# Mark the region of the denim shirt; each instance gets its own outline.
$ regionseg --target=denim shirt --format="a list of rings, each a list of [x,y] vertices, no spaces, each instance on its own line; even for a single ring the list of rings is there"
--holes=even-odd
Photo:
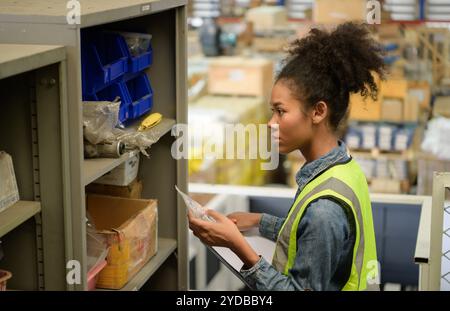
[[[341,290],[349,278],[352,265],[353,249],[356,237],[355,221],[350,210],[336,201],[327,198],[323,198],[310,203],[304,213],[297,230],[297,253],[293,266],[289,271],[287,276],[278,271],[262,257],[254,266],[247,270],[241,269],[241,274],[253,290],[275,290],[279,291],[296,290]],[[335,163],[345,162],[349,159],[344,142],[340,141],[338,146],[321,158],[305,164],[299,171],[296,176],[298,187],[297,196],[309,181]],[[262,236],[275,241],[285,219],[263,213],[259,226],[259,230]]]

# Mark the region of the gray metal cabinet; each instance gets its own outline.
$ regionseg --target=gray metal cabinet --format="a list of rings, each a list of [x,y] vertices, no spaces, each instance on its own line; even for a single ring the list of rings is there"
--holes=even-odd
[[[0,44],[0,148],[12,156],[21,201],[0,213],[0,238],[4,252],[4,257],[0,262],[0,267],[13,273],[13,277],[8,281],[7,288],[28,290],[49,289],[58,289],[65,286],[65,265],[68,245],[65,237],[71,235],[66,230],[68,199],[69,190],[67,186],[68,177],[63,169],[67,164],[68,149],[66,144],[67,136],[67,104],[65,94],[66,54],[63,46]]]
[[[82,93],[80,44],[82,29],[118,29],[124,31],[140,31],[152,34],[154,61],[152,67],[145,71],[151,80],[154,93],[154,102],[153,111],[162,113],[165,119],[160,125],[160,132],[164,134],[150,149],[151,158],[140,161],[140,176],[144,183],[143,196],[147,198],[156,198],[159,202],[159,245],[158,254],[125,286],[124,290],[151,289],[188,289],[187,224],[185,206],[177,196],[174,187],[175,183],[184,192],[187,188],[187,163],[186,159],[176,160],[171,156],[171,148],[174,138],[167,134],[174,123],[187,123],[186,76],[186,0],[143,1],[139,0],[121,1],[117,0],[75,1],[81,6],[80,24],[68,24],[67,17],[73,10],[66,8],[67,2],[54,0],[26,1],[0,0],[0,43],[40,44],[55,44],[65,46],[67,53],[67,88],[68,118],[62,121],[64,126],[68,128],[68,154],[63,168],[68,177],[69,195],[67,202],[66,232],[65,237],[67,260],[78,260],[81,264],[82,284],[69,285],[55,281],[55,286],[47,289],[68,289],[83,290],[87,288],[86,269],[85,186],[97,178],[125,161],[131,154],[127,154],[119,159],[106,159],[84,160],[83,156],[82,117]]]

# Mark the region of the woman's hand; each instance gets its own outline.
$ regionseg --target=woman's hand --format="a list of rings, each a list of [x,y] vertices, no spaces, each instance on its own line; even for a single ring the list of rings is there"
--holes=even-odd
[[[236,225],[240,231],[246,231],[254,227],[258,226],[261,219],[262,214],[258,213],[236,212],[228,215],[227,217],[233,221]]]
[[[193,231],[194,235],[200,239],[205,244],[212,246],[220,246],[232,249],[244,239],[244,238],[233,221],[221,214],[213,210],[208,210],[206,214],[215,219],[216,222],[209,222],[194,217],[189,210],[188,216],[189,222],[189,228]]]
[[[189,228],[193,231],[193,234],[201,240],[205,244],[212,246],[217,246],[226,247],[230,249],[243,261],[245,269],[251,267],[258,262],[260,258],[250,246],[233,221],[225,216],[213,210],[208,210],[207,215],[211,216],[216,222],[205,221],[194,217],[190,211],[188,211]]]

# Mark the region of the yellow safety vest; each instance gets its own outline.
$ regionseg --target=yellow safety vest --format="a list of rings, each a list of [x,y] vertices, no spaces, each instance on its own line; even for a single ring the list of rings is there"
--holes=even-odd
[[[293,266],[297,251],[297,228],[306,209],[311,202],[321,198],[332,198],[350,208],[353,213],[356,225],[356,238],[353,253],[353,259],[351,271],[349,278],[342,290],[355,290],[378,289],[379,279],[379,270],[376,251],[376,245],[372,214],[370,198],[366,179],[360,167],[352,158],[347,162],[334,165],[317,176],[305,186],[296,199],[279,233],[272,263],[276,269],[286,275]]]

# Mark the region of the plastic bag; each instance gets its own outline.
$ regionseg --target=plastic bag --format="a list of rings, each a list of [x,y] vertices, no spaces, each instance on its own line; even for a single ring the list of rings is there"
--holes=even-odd
[[[118,118],[120,105],[120,101],[109,102],[107,101],[88,101],[83,103],[83,119],[84,137],[92,144],[98,144],[102,142],[111,142],[116,140],[116,136],[122,131],[115,128],[119,122]]]
[[[421,146],[422,150],[429,152],[436,156],[440,159],[445,160],[450,160],[450,119],[442,117],[437,117],[428,122],[428,128],[426,131],[424,139]]]
[[[88,220],[86,229],[87,235],[87,241],[86,239],[87,247],[87,270],[90,271],[94,267],[98,265],[105,260],[108,254],[109,248],[107,245],[107,241],[104,239],[102,235],[98,234],[92,221]],[[88,217],[89,220],[89,214]]]
[[[145,156],[150,157],[146,150],[148,148],[153,144],[158,141],[159,137],[162,137],[160,132],[156,127],[144,132],[131,131],[133,132],[123,132],[117,136],[117,139],[124,143],[126,149],[133,149],[138,148]]]
[[[201,205],[186,194],[179,190],[177,186],[175,184],[175,188],[177,191],[182,197],[184,201],[187,206],[191,211],[195,218],[199,218],[206,221],[215,222],[214,218],[210,217],[206,213],[208,209]]]
[[[152,37],[152,35],[143,33],[124,32],[120,32],[118,33],[124,37],[129,49],[132,56],[137,56],[148,51]]]

